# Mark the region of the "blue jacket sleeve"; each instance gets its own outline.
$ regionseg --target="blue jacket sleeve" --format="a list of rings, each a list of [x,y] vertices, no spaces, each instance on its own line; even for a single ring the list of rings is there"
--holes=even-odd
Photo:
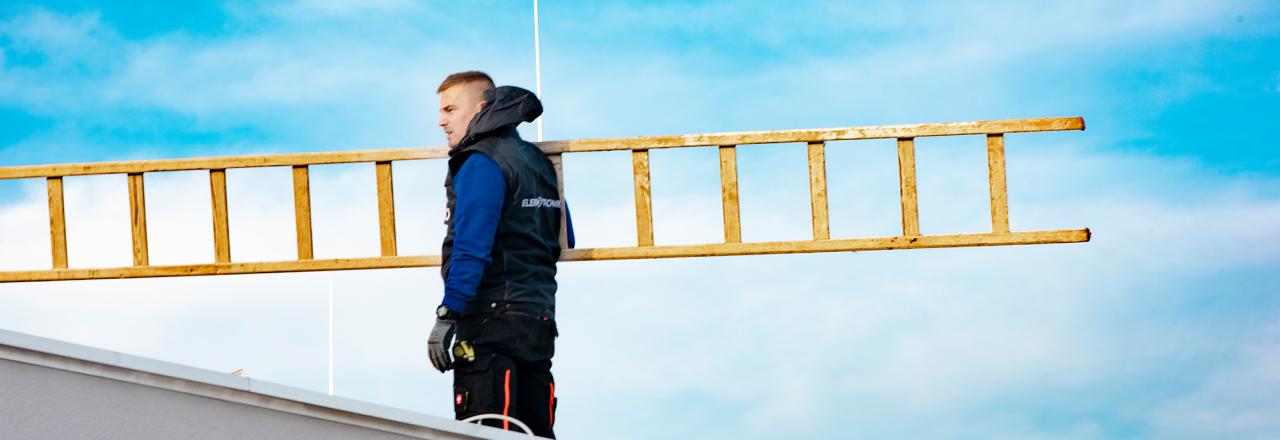
[[[575,237],[572,219],[567,202],[564,203],[565,208],[564,212],[566,217],[567,243],[569,248],[575,248]]]
[[[501,170],[493,160],[481,153],[475,153],[468,157],[453,179],[456,198],[453,216],[454,238],[450,267],[445,280],[445,293],[442,303],[452,310],[462,312],[470,300],[474,298],[485,269],[492,260],[491,253],[507,188]]]

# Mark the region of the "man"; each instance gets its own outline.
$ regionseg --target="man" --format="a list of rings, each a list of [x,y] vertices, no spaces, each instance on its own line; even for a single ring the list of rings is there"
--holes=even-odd
[[[448,231],[443,243],[441,271],[446,288],[427,347],[433,365],[442,372],[453,367],[455,416],[459,420],[475,415],[492,414],[514,417],[529,426],[535,435],[553,438],[554,415],[557,402],[550,368],[557,331],[554,317],[556,264],[561,250],[559,239],[562,209],[555,169],[543,152],[518,136],[517,124],[534,120],[543,112],[538,98],[527,90],[509,86],[495,88],[491,78],[482,72],[472,71],[450,74],[438,88],[441,116],[438,122],[447,135],[450,148],[446,182]],[[510,430],[512,424],[505,420],[491,420],[484,423]],[[573,247],[571,222],[567,239]]]

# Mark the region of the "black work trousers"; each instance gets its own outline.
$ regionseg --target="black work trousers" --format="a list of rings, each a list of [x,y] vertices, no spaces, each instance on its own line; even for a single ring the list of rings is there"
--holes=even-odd
[[[500,414],[515,418],[528,425],[535,435],[553,439],[554,416],[557,404],[554,380],[550,370],[557,330],[554,319],[533,309],[500,306],[491,311],[465,315],[458,321],[456,329],[457,339],[472,344],[476,351],[476,360],[454,359],[454,391],[455,417],[459,420],[481,414]],[[489,419],[483,424],[516,431],[521,429],[506,421]]]

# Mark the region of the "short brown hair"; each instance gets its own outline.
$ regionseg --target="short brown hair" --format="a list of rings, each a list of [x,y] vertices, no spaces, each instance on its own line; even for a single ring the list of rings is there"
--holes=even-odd
[[[479,71],[465,71],[448,75],[437,89],[437,93],[441,93],[447,89],[456,85],[470,83],[480,82],[486,84],[488,88],[495,88],[494,83],[490,76],[483,72]]]

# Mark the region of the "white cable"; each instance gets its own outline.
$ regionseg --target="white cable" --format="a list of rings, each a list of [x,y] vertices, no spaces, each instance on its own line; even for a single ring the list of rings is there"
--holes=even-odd
[[[535,59],[535,78],[536,94],[540,100],[542,97],[540,60],[540,39],[539,30],[538,7],[538,0],[533,0],[534,31]],[[536,127],[537,141],[543,141],[543,121],[544,117],[540,116],[536,122]]]
[[[508,421],[515,424],[519,427],[531,438],[537,438],[528,426],[519,420],[513,417],[506,416],[499,414],[482,414],[474,416],[461,420],[462,422],[467,423],[477,422],[488,419],[496,419]]]

